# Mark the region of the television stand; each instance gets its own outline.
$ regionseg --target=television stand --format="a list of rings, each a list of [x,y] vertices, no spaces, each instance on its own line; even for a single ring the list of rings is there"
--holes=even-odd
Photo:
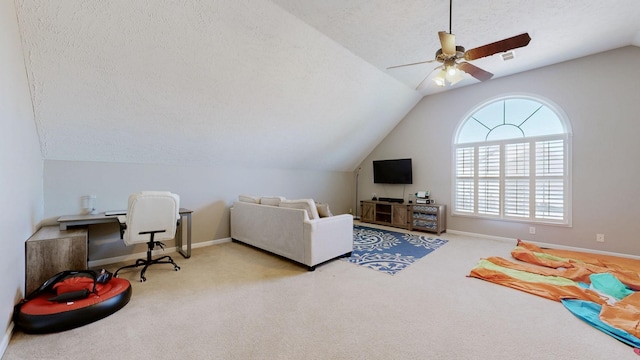
[[[394,202],[377,200],[379,201],[361,201],[361,221],[371,223],[396,227],[407,229],[410,229],[409,214],[409,206],[403,204]]]
[[[361,202],[361,212],[360,221],[366,223],[371,223],[406,229],[416,231],[434,232],[439,234],[446,231],[446,206],[438,204],[406,204],[387,201],[380,201],[366,200]]]

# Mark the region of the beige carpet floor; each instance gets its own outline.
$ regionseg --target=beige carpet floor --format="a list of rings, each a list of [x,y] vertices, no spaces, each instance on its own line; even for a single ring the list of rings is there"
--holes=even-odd
[[[174,257],[183,270],[176,272],[169,265],[156,265],[148,270],[146,283],[138,282],[138,271],[121,274],[132,281],[133,293],[131,300],[123,309],[100,321],[62,333],[42,335],[31,335],[15,332],[2,359],[198,359],[552,359],[640,359],[628,346],[578,320],[559,303],[466,276],[480,258],[496,255],[508,258],[515,243],[467,237],[443,233],[440,237],[451,241],[394,276],[339,260],[318,267],[315,272],[309,272],[303,267],[241,244],[229,243],[194,249],[190,259]]]

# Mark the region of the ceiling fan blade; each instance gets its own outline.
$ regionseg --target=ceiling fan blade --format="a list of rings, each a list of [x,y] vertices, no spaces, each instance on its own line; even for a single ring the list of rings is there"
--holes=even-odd
[[[392,69],[402,67],[417,65],[421,64],[430,63],[436,60],[428,60],[426,61],[411,63],[407,64],[399,65],[388,67],[385,69]]]
[[[481,81],[485,81],[491,79],[493,76],[493,74],[467,62],[462,62],[457,65],[458,69],[463,71],[468,74]]]
[[[441,32],[438,32],[441,44],[442,53],[448,56],[454,56],[456,53],[455,39],[455,35],[448,33],[444,31],[439,31]]]
[[[473,60],[484,57],[496,54],[496,53],[505,52],[510,50],[528,45],[531,39],[528,33],[524,33],[519,35],[482,46],[466,51],[464,55],[464,60]]]

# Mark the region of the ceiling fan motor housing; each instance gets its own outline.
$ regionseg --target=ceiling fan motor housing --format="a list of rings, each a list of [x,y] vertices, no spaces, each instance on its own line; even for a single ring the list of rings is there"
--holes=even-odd
[[[443,63],[447,60],[452,59],[459,59],[463,57],[465,52],[465,48],[462,46],[456,46],[456,52],[454,56],[450,56],[443,53],[441,49],[437,50],[436,54],[435,55],[435,59],[440,62]]]

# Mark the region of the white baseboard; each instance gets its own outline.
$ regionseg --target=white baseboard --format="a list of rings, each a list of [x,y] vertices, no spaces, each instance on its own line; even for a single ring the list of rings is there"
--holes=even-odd
[[[91,260],[89,261],[88,266],[91,268],[98,267],[115,263],[121,262],[134,261],[140,258],[146,258],[146,251],[144,252],[138,253],[115,257],[101,259]],[[192,244],[192,249],[197,248],[220,244],[231,241],[231,238],[225,238],[221,239],[213,240],[202,242]],[[164,250],[161,249],[152,251],[153,256],[176,253],[177,251],[175,247],[169,247]],[[186,246],[183,246],[183,251],[186,251]]]
[[[520,239],[523,241],[534,244],[540,247],[545,248],[549,248],[561,250],[577,251],[595,254],[613,256],[635,259],[640,260],[640,256],[611,252],[597,250],[577,247],[567,246],[557,244],[534,241],[525,239]],[[517,243],[517,239],[513,238],[500,237],[482,234],[473,233],[465,232],[454,230],[447,229],[447,233],[455,234],[473,237],[478,237],[486,239],[509,242],[512,243]]]
[[[13,333],[14,325],[13,321],[12,320],[9,324],[9,325],[1,342],[0,343],[0,358],[2,358],[3,357]]]
[[[495,236],[483,234],[467,232],[459,231],[458,230],[446,229],[446,233],[449,234],[454,234],[466,236],[471,237],[477,237],[485,239],[501,241],[506,242],[516,243],[517,239],[502,237]]]

